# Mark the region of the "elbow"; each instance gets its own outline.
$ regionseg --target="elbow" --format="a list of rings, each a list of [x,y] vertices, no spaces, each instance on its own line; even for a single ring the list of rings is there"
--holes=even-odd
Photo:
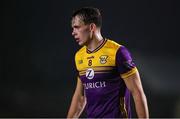
[[[135,91],[131,91],[131,93],[134,99],[138,101],[139,100],[146,100],[146,96],[143,90],[133,90]]]

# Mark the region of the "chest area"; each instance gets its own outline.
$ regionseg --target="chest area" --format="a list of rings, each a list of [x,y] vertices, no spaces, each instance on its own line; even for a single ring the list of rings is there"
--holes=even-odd
[[[116,55],[115,52],[110,51],[112,52],[103,51],[105,52],[94,53],[90,54],[85,54],[78,58],[77,57],[76,65],[77,63],[77,68],[79,71],[86,70],[88,68],[103,67],[108,67],[115,66],[116,61],[114,60],[116,59],[115,56]]]

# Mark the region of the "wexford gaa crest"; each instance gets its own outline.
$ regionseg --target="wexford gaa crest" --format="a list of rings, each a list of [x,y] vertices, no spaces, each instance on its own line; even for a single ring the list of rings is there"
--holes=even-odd
[[[100,62],[101,64],[105,64],[107,61],[108,56],[106,55],[102,55],[98,58],[100,58]]]

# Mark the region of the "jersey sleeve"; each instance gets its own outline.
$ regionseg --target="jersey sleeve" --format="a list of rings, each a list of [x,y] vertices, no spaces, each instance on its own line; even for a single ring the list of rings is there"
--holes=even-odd
[[[135,73],[137,70],[135,63],[134,63],[130,54],[126,47],[122,46],[121,45],[117,51],[116,56],[116,65],[118,69],[118,71],[120,74],[122,78],[126,78]]]

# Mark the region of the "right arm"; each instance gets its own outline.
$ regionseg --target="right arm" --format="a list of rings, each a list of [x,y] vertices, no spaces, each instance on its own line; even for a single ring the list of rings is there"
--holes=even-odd
[[[81,81],[78,77],[77,81],[77,85],[72,99],[70,107],[68,113],[67,118],[75,118],[79,117],[82,112],[83,111],[86,104],[86,99],[84,95],[83,96],[84,91],[83,90],[83,86]]]

